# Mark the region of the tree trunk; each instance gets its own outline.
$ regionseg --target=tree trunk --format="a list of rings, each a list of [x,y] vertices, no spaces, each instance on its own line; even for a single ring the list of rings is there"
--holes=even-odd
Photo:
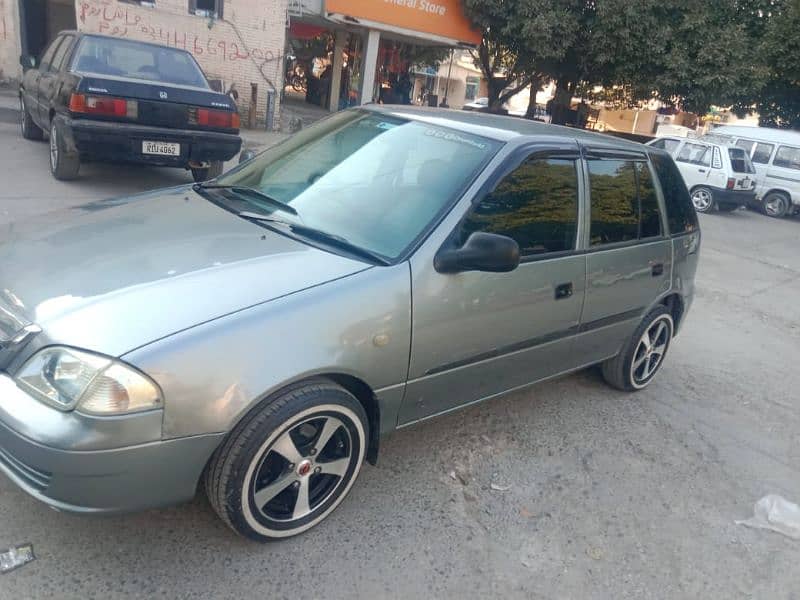
[[[552,124],[563,125],[569,121],[569,112],[572,98],[572,94],[569,90],[569,86],[568,82],[559,81],[556,88],[555,95],[552,106]]]
[[[528,107],[527,108],[525,118],[530,119],[534,119],[536,116],[536,100],[541,82],[540,78],[533,78],[530,85],[530,91]]]

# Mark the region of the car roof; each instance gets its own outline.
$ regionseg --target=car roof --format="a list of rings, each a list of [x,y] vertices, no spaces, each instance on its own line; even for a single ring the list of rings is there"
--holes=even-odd
[[[765,127],[723,125],[713,129],[708,133],[741,137],[753,140],[762,140],[772,142],[781,143],[800,144],[800,132],[795,131]]]
[[[127,38],[121,38],[117,36],[106,35],[97,33],[74,30],[63,30],[58,33],[58,35],[73,35],[81,38],[86,37],[99,38],[133,43],[162,48],[166,48],[180,52],[189,53],[188,51],[181,48],[177,48],[168,45]]]
[[[518,117],[506,116],[473,111],[401,105],[388,105],[366,104],[362,108],[375,112],[433,124],[505,142],[522,137],[538,138],[551,137],[573,139],[585,145],[601,145],[642,152],[644,145],[607,135],[570,127],[551,125]]]

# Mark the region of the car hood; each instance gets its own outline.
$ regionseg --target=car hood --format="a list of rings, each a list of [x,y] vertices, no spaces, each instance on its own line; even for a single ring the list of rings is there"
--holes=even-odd
[[[370,267],[365,263],[320,250],[246,221],[206,200],[185,186],[131,197],[101,201],[0,227],[0,340],[10,337],[28,322],[40,326],[49,343],[61,343],[118,356],[157,339],[217,317],[349,275]]]

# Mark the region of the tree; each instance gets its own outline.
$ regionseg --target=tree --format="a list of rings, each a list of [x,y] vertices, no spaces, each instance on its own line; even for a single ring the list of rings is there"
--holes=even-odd
[[[487,83],[490,110],[498,112],[506,101],[532,83],[532,94],[537,91],[546,75],[541,68],[549,61],[555,61],[563,58],[579,28],[567,8],[577,0],[464,0],[465,12],[483,33],[483,40],[473,56]]]

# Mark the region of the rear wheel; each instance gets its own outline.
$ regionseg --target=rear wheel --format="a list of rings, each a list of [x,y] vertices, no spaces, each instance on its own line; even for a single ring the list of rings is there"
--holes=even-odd
[[[203,182],[217,177],[222,174],[223,168],[223,161],[211,161],[207,164],[209,166],[196,168],[192,167],[191,170],[193,178],[196,182]]]
[[[602,368],[604,379],[612,386],[625,391],[636,391],[644,388],[651,382],[662,365],[673,336],[674,324],[669,310],[664,306],[658,306],[647,314],[635,332],[617,356],[603,363]]]
[[[77,153],[67,151],[62,132],[56,120],[52,120],[50,134],[50,169],[53,176],[59,180],[71,180],[77,177],[80,167],[80,159]]]
[[[40,141],[44,137],[42,129],[36,125],[29,113],[25,104],[24,99],[21,94],[19,98],[20,109],[20,123],[22,136],[26,139]]]
[[[789,198],[783,192],[771,192],[764,197],[763,205],[764,213],[768,216],[776,218],[781,218],[785,217],[789,210],[791,205]]]
[[[368,439],[367,417],[361,404],[349,392],[327,380],[320,379],[297,385],[279,394],[248,416],[231,432],[210,462],[205,477],[207,495],[216,512],[235,532],[258,541],[267,541],[294,536],[307,530],[326,518],[345,498],[360,471]]]
[[[713,209],[714,205],[713,193],[708,187],[697,187],[692,192],[691,199],[696,211],[701,213],[705,213],[709,212]]]

